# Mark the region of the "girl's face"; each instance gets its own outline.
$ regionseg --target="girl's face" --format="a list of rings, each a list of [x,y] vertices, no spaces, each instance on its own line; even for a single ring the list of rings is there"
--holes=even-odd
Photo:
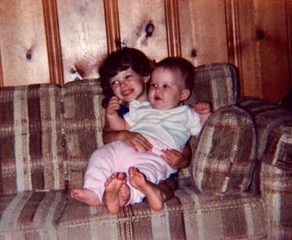
[[[148,96],[150,102],[153,108],[164,110],[167,110],[179,106],[180,103],[188,98],[190,91],[186,88],[180,73],[169,69],[158,68],[153,71],[149,89]]]
[[[112,78],[110,80],[110,84],[114,94],[116,96],[121,100],[127,103],[131,102],[132,100],[136,100],[140,101],[147,100],[146,84],[150,77],[151,76],[146,76],[146,77],[139,74],[132,70],[132,68],[128,68],[128,69],[120,72]]]

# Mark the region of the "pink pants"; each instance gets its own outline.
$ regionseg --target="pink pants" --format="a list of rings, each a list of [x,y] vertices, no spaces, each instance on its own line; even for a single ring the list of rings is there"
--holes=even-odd
[[[83,187],[92,191],[97,195],[101,202],[104,193],[105,187],[104,185],[107,179],[115,172],[124,172],[127,176],[127,183],[130,189],[130,194],[131,196],[128,204],[132,204],[142,202],[143,198],[145,197],[143,193],[132,187],[128,181],[128,169],[131,167],[135,167],[146,176],[147,180],[155,184],[159,184],[159,181],[167,179],[172,174],[178,170],[173,169],[159,156],[161,153],[160,151],[167,148],[167,146],[159,142],[152,139],[148,139],[153,146],[152,152],[140,152],[136,151],[125,143],[121,141],[116,141],[110,144],[107,144],[95,151],[90,158],[84,179],[84,185]]]

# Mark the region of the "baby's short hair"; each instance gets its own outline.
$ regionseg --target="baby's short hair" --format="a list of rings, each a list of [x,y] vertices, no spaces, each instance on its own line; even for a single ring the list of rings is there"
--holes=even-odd
[[[185,84],[185,87],[192,92],[194,85],[194,67],[192,63],[185,59],[181,57],[167,57],[157,63],[154,67],[154,69],[159,68],[172,70],[177,71],[180,73]]]

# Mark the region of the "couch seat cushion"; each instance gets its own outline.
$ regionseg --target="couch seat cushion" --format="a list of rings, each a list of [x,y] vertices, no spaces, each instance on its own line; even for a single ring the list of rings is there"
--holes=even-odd
[[[264,238],[266,233],[264,215],[265,215],[263,201],[257,196],[250,194],[240,194],[221,198],[196,192],[193,186],[189,186],[185,185],[175,192],[176,197],[166,202],[164,209],[159,212],[151,211],[146,203],[137,204],[123,208],[117,215],[113,215],[109,214],[105,207],[90,207],[73,199],[69,200],[63,215],[58,223],[57,230],[58,237],[61,239],[79,240],[80,239],[137,239],[141,240],[146,239],[247,239],[245,238],[255,239]]]
[[[54,240],[57,239],[55,225],[62,214],[67,201],[68,196],[62,191],[34,192],[32,191],[26,191],[18,194],[0,195],[0,239],[50,239]]]

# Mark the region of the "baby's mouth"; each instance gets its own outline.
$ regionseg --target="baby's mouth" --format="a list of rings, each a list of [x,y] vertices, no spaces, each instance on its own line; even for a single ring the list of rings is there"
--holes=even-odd
[[[155,96],[154,99],[157,100],[161,100],[161,97],[157,96]]]

